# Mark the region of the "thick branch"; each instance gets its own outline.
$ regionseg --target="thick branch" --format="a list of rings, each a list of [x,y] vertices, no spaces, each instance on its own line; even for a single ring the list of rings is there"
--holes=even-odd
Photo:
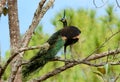
[[[18,15],[17,2],[16,0],[8,0],[8,4],[9,12],[8,10],[9,24],[10,38],[10,44],[12,52],[13,52],[17,50],[19,48],[20,40],[20,35],[19,24]],[[12,54],[13,54],[14,53],[12,53]]]

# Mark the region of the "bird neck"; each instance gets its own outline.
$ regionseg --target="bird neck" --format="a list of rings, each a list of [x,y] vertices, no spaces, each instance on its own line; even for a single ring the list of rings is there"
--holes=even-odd
[[[67,27],[67,21],[66,20],[63,22],[63,26],[66,27]]]

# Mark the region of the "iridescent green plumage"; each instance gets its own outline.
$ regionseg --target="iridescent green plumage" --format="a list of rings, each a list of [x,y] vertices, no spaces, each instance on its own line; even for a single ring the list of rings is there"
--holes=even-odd
[[[50,46],[48,50],[43,52],[44,51],[39,51],[35,56],[30,59],[29,63],[23,66],[23,71],[22,69],[23,77],[24,77],[28,76],[32,73],[38,69],[42,68],[46,63],[53,59],[54,59],[55,56],[60,49],[64,46],[65,42],[65,40],[63,40],[61,34],[61,30],[58,31],[51,36],[48,40],[47,42],[51,45]]]

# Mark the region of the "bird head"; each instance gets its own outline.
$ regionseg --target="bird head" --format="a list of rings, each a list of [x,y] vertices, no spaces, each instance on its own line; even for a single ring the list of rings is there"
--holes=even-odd
[[[65,16],[65,11],[64,9],[64,13],[63,17],[58,21],[61,21],[63,24],[63,26],[67,26],[67,22]]]
[[[65,16],[63,19],[62,17],[59,21],[63,22],[62,23],[66,22]]]

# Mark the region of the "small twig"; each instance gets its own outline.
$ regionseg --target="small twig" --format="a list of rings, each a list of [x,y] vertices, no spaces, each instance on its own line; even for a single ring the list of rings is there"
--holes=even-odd
[[[100,54],[95,54],[88,57],[82,60],[86,60],[89,61],[98,59],[104,57],[111,55],[114,55],[120,53],[120,49],[116,50],[117,49],[113,50],[112,50],[108,52],[109,51],[105,52],[104,52]]]
[[[89,61],[79,60],[74,60],[68,59],[70,60],[66,59],[57,58],[59,59],[54,58],[56,59],[51,60],[54,61],[60,61],[65,63],[68,62],[66,63],[71,63],[84,64],[91,66],[98,67],[98,66],[102,66],[106,63],[94,64],[90,63]]]
[[[116,0],[116,3],[119,8],[120,8],[120,4],[119,4],[118,0]]]
[[[85,60],[95,53],[95,52],[101,48],[111,39],[116,35],[119,33],[120,33],[120,30],[116,32],[109,37],[107,38],[109,39],[107,39],[97,48],[87,57],[86,58]]]
[[[96,8],[100,8],[104,6],[109,0],[108,0],[105,2],[102,0],[103,4],[104,5],[98,6],[96,4],[96,0],[93,0],[93,3]]]
[[[120,75],[120,73],[115,79],[115,81],[113,82],[115,82],[119,79]]]
[[[17,51],[16,54],[19,53],[30,50],[38,49],[42,50],[45,49],[43,50],[48,50],[48,49],[50,45],[47,43],[45,43],[45,44],[37,46],[34,46],[22,48]]]
[[[81,60],[73,60],[69,59],[68,61],[68,59],[56,58],[51,61],[59,61],[67,63],[65,62],[70,63],[85,64],[91,66],[97,67],[102,66],[103,66],[108,63],[108,62],[102,62],[98,64],[92,63],[89,62],[92,60],[87,61]],[[110,63],[108,64],[115,65],[120,65],[120,61],[116,62],[109,62]],[[105,55],[105,57],[106,57],[106,56]]]

